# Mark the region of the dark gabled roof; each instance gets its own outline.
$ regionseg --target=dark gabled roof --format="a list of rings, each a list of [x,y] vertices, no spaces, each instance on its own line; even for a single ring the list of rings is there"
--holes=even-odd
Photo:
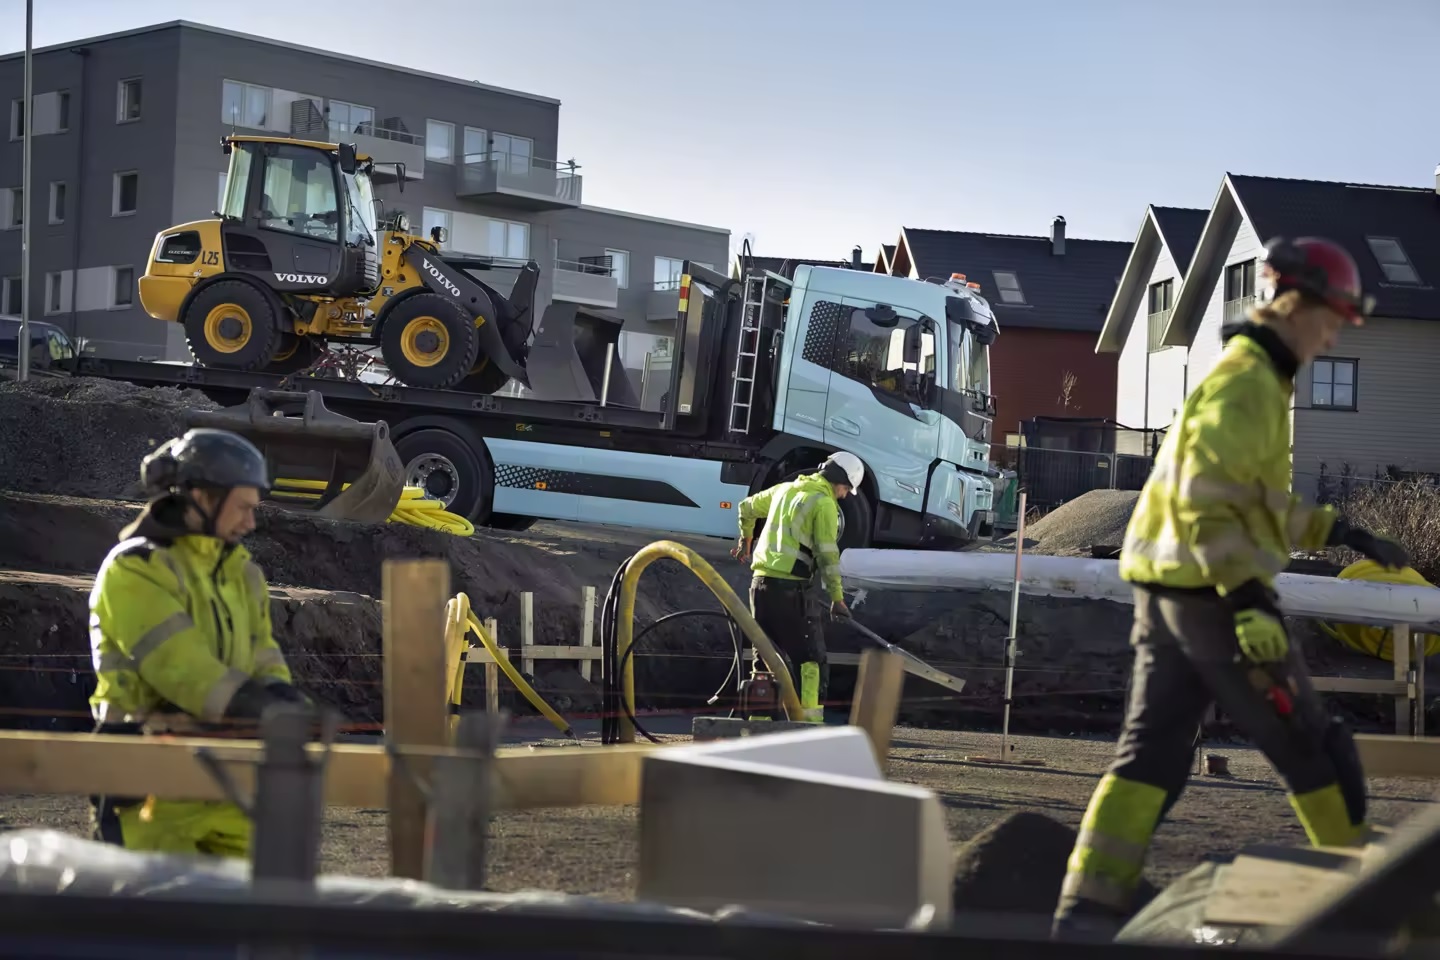
[[[1365,290],[1376,297],[1376,316],[1440,321],[1440,196],[1431,188],[1397,187],[1233,175],[1229,177],[1261,243],[1275,236],[1323,236],[1334,240],[1349,250],[1359,266]],[[1366,240],[1367,236],[1397,239],[1419,276],[1419,285],[1390,283]]]
[[[1376,300],[1374,315],[1383,318],[1440,320],[1440,197],[1433,188],[1360,184],[1226,174],[1198,244],[1197,251],[1177,298],[1163,340],[1167,345],[1188,345],[1195,337],[1232,246],[1242,215],[1262,243],[1276,236],[1322,236],[1335,240],[1350,251],[1360,269],[1363,286]],[[1420,278],[1418,284],[1390,283],[1367,242],[1367,236],[1397,240]]]
[[[882,245],[886,261],[893,262],[894,256],[898,245],[890,244]]]
[[[1151,206],[1163,239],[1182,277],[1188,269],[1209,213],[1208,209]]]
[[[919,278],[947,278],[958,271],[981,285],[981,293],[995,309],[1001,331],[1008,326],[1099,333],[1132,245],[1127,241],[1117,241],[1065,238],[1065,253],[1055,256],[1049,236],[1022,236],[907,228],[901,233]],[[994,270],[1014,272],[1025,301],[1023,305],[1006,303],[1000,296],[994,274]]]

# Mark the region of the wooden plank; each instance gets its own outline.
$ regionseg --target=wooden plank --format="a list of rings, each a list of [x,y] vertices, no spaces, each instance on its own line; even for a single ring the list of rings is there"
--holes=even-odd
[[[905,658],[898,654],[872,649],[861,656],[849,723],[867,731],[882,773],[887,770],[893,729],[897,718],[903,689]]]
[[[584,586],[582,594],[582,613],[581,644],[582,648],[594,648],[594,621],[596,598],[596,588],[592,586]],[[583,679],[589,682],[592,678],[592,665],[588,649],[585,657],[581,658],[580,671]]]
[[[425,877],[427,881],[443,888],[459,890],[484,890],[486,877],[488,832],[491,815],[493,757],[503,721],[478,712],[470,712],[460,717],[455,739],[456,754],[433,758],[430,821],[427,831]]]
[[[1394,682],[1401,683],[1409,681],[1412,640],[1410,627],[1405,624],[1397,624],[1391,627]],[[1411,720],[1411,704],[1409,696],[1395,696],[1395,734],[1401,736],[1413,734]]]
[[[1353,882],[1354,874],[1348,871],[1240,855],[1230,864],[1221,867],[1204,905],[1204,920],[1211,924],[1259,926],[1287,925],[1297,921],[1317,898],[1332,896],[1337,888]]]
[[[0,731],[0,793],[22,794],[159,796],[166,799],[224,800],[225,794],[195,758],[195,750],[203,746],[223,762],[244,795],[253,791],[255,767],[263,751],[258,741],[52,733],[35,731]],[[536,749],[529,747],[502,748],[495,753],[496,810],[636,803],[638,798],[641,759],[657,746],[641,743],[633,746],[589,746]],[[383,745],[339,744],[331,746],[324,783],[327,805],[385,810],[389,800],[387,782],[392,766]],[[448,747],[396,747],[411,765],[456,752]],[[307,750],[317,758],[321,748],[310,744]]]
[[[534,659],[529,652],[535,647],[534,634],[533,592],[521,592],[520,598],[521,604],[521,669],[528,676],[534,676]]]
[[[439,746],[448,742],[448,709],[445,636],[450,570],[446,560],[385,560],[382,572],[385,736],[392,746]],[[424,868],[424,844],[427,808],[423,787],[431,771],[423,759],[391,766],[389,780],[389,831],[392,876],[421,880]]]
[[[500,707],[499,698],[499,687],[500,669],[497,663],[482,646],[480,649],[484,657],[485,667],[486,710],[492,721],[497,719]],[[503,657],[507,655],[506,649],[499,644],[498,631],[498,624],[495,618],[487,618],[484,622],[484,627]]]
[[[1372,734],[1356,734],[1355,739],[1366,778],[1400,777],[1405,778],[1440,779],[1440,738],[1417,738]]]

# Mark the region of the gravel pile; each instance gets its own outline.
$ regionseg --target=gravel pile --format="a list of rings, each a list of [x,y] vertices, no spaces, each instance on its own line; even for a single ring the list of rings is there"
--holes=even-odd
[[[1139,495],[1138,491],[1094,490],[1062,505],[1026,528],[1026,550],[1033,553],[1057,556],[1089,556],[1091,546],[1119,546],[1123,542],[1125,531]]]
[[[0,489],[101,498],[136,498],[139,463],[145,454],[167,439],[185,431],[184,414],[190,409],[215,409],[217,405],[198,392],[169,387],[143,388],[123,382],[89,378],[44,378],[23,382],[10,381],[0,384]]]

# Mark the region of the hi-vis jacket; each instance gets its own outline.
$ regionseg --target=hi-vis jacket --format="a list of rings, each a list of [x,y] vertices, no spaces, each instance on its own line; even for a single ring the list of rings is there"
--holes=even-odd
[[[1275,576],[1288,565],[1291,550],[1322,548],[1337,516],[1331,507],[1307,506],[1291,494],[1291,435],[1289,410],[1293,387],[1294,359],[1269,330],[1248,325],[1230,338],[1216,367],[1187,398],[1180,415],[1166,436],[1128,527],[1120,560],[1120,575],[1130,582],[1185,588],[1213,587],[1224,596],[1252,578],[1271,588]]]
[[[149,505],[138,520],[121,532],[121,542],[110,552],[97,575],[90,602],[90,636],[98,686],[90,701],[95,719],[102,724],[140,724],[153,717],[181,713],[205,722],[219,722],[236,690],[246,680],[291,682],[290,672],[272,635],[268,590],[263,575],[245,548],[211,537],[186,533],[181,521],[183,507],[178,498],[166,498]]]
[[[839,564],[839,507],[832,485],[819,474],[809,474],[759,492],[741,502],[738,507],[740,536],[751,538],[757,518],[766,517],[767,521],[760,540],[753,552],[752,571],[761,576],[793,580],[809,580],[816,571],[831,601],[843,601]]]

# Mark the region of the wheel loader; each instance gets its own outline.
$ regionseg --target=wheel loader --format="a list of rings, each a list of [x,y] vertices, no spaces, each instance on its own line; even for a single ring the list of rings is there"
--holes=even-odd
[[[230,163],[226,194],[216,218],[172,226],[157,234],[139,289],[142,306],[153,318],[183,324],[188,347],[198,365],[250,371],[292,372],[310,367],[327,341],[377,346],[391,373],[402,385],[492,394],[513,378],[530,386],[526,368],[538,268],[532,260],[523,266],[508,298],[470,273],[499,268],[489,259],[441,255],[445,230],[437,226],[428,238],[412,234],[402,214],[385,231],[378,227],[372,180],[376,161],[349,144],[276,137],[231,135],[221,141]],[[397,178],[403,189],[404,169],[397,164]]]

